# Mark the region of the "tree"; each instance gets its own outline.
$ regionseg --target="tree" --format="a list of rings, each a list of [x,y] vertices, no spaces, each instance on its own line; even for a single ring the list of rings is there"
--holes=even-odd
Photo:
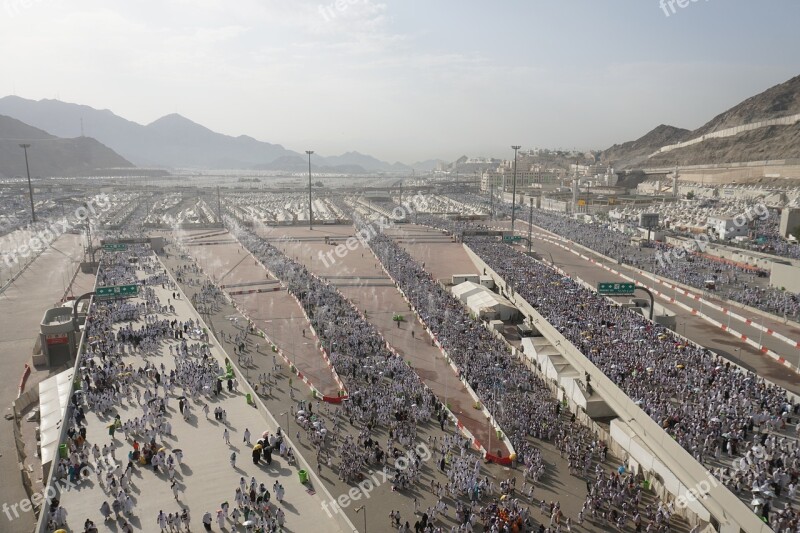
[[[800,240],[800,225],[796,227],[791,231],[791,235],[795,237],[799,242]]]
[[[695,195],[694,191],[689,191],[686,196],[686,198],[690,200],[694,199]]]

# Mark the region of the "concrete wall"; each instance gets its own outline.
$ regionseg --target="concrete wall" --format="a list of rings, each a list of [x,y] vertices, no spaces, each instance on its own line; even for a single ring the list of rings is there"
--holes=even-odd
[[[773,263],[770,279],[770,286],[777,288],[784,288],[788,291],[796,293],[800,293],[800,267],[791,265],[786,265],[778,263]]]
[[[724,129],[712,132],[690,140],[662,147],[652,155],[656,155],[699,143],[712,138],[723,138],[737,135],[744,132],[770,126],[788,126],[800,121],[800,114],[796,114],[791,116],[757,122]]]

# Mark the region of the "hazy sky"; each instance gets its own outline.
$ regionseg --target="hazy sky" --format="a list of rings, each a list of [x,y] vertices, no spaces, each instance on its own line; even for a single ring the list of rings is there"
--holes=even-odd
[[[175,111],[216,131],[232,135],[245,134],[300,151],[311,148],[326,156],[353,149],[387,160],[408,162],[437,157],[451,160],[463,154],[509,157],[511,145],[590,149],[635,139],[661,123],[694,129],[737,102],[800,73],[800,3],[795,0],[687,0],[667,16],[657,0],[517,0],[513,1],[405,0],[274,1],[268,0],[0,0],[0,39],[3,65],[0,92],[34,99],[53,98],[109,109],[136,122],[147,123]]]

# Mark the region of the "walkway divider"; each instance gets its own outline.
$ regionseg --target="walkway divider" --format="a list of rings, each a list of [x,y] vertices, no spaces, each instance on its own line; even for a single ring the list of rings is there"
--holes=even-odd
[[[395,286],[414,313],[419,322],[425,330],[429,334],[458,379],[462,383],[474,402],[481,407],[481,411],[490,423],[492,430],[502,435],[501,440],[508,449],[510,454],[506,457],[501,457],[491,453],[481,443],[463,424],[451,410],[445,406],[446,410],[456,422],[457,427],[471,443],[474,448],[482,452],[486,460],[506,466],[513,466],[512,456],[517,457],[512,444],[499,425],[472,388],[461,375],[460,371],[435,335],[427,326],[422,319],[420,314],[408,298],[403,290],[386,269],[372,248],[368,247],[387,276],[394,282]]]

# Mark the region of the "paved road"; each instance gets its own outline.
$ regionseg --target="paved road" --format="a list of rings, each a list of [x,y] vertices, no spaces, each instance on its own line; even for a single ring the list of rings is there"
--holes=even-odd
[[[743,341],[740,337],[732,335],[681,307],[658,297],[656,301],[677,315],[677,332],[768,379],[800,395],[800,376],[791,369],[766,356],[759,350]],[[544,235],[549,235],[548,240],[534,239],[534,250],[541,253],[544,259],[549,261],[551,253],[556,264],[570,275],[579,277],[593,286],[602,281],[627,281],[601,267],[609,262],[576,246],[569,247],[588,257],[594,257],[597,263],[592,263],[551,242],[553,235],[535,226],[535,230]],[[703,306],[693,299],[672,291],[671,296],[680,302],[710,316],[717,321],[727,324],[728,317],[708,306]],[[800,351],[776,339],[765,334],[762,342],[791,361],[800,360]],[[800,338],[800,329],[779,320],[767,320],[763,323],[792,338]],[[619,271],[621,267],[627,275],[648,286],[654,286],[652,280],[636,273],[635,269],[612,263],[611,267]],[[759,331],[738,321],[731,321],[731,327],[755,339],[759,339]],[[752,315],[759,317],[753,321],[760,324],[761,315]],[[718,305],[725,306],[721,301],[715,301]],[[518,230],[519,235],[528,233]],[[627,301],[626,297],[617,301]],[[505,224],[498,221],[497,226]]]
[[[324,492],[309,492],[298,480],[298,465],[292,465],[275,453],[271,466],[253,464],[251,457],[252,446],[263,431],[275,432],[279,424],[267,414],[246,404],[244,388],[231,392],[225,391],[218,397],[212,396],[189,400],[193,414],[185,421],[178,411],[177,391],[171,395],[166,417],[172,423],[172,435],[164,438],[163,444],[169,451],[179,448],[184,452],[183,464],[176,466],[176,476],[180,489],[177,500],[173,495],[167,475],[138,465],[134,467],[132,495],[136,504],[130,524],[144,531],[157,531],[156,518],[160,510],[169,513],[189,509],[195,529],[200,529],[200,521],[205,511],[215,512],[223,501],[233,502],[234,493],[241,477],[249,481],[252,476],[272,492],[272,484],[277,480],[285,487],[285,502],[276,505],[285,511],[287,531],[340,532],[350,525],[328,519],[321,507]],[[68,521],[73,531],[78,531],[88,517],[98,525],[105,524],[99,510],[103,500],[111,501],[111,495],[92,476],[74,489],[62,494],[61,502],[68,512]],[[114,414],[120,414],[122,422],[141,415],[142,411],[134,399],[116,404],[111,414],[100,416],[94,411],[87,411],[87,441],[100,447],[113,442],[117,447],[116,458],[124,469],[127,453],[132,450],[133,433],[126,440],[122,432],[109,436],[106,428]],[[145,359],[157,367],[163,363],[167,373],[175,368],[175,359],[167,348],[181,341],[168,340],[161,343],[158,352],[146,354],[128,352],[121,357],[124,364],[132,364],[135,370],[143,365]],[[158,315],[159,319],[178,320],[201,319],[187,298],[172,299],[172,289],[152,286],[162,304],[170,298],[176,310],[175,314]],[[202,412],[202,403],[208,403],[211,413],[219,405],[227,411],[227,422],[218,421]],[[211,354],[223,365],[228,355],[212,337]],[[251,444],[245,443],[242,435],[247,427],[251,433]],[[102,526],[115,531],[121,522],[115,521]],[[239,455],[234,468],[229,461],[232,451]],[[223,431],[227,428],[230,434],[230,445],[223,440]],[[147,276],[140,270],[137,274],[141,280]],[[231,521],[226,527],[239,530]],[[114,330],[128,323],[115,324]],[[198,340],[187,340],[190,345]],[[142,392],[145,387],[136,385]]]
[[[310,331],[309,324],[297,302],[229,233],[205,232],[181,232],[180,236],[187,251],[213,280],[224,287],[241,309],[272,339],[280,343],[282,350],[311,381],[324,395],[335,396],[339,388]],[[270,291],[247,294],[234,294],[240,292],[260,290]],[[219,329],[222,320],[214,320],[212,326]]]
[[[356,232],[352,226],[324,226],[311,231],[306,228],[293,227],[283,230],[290,239],[275,242],[276,246],[289,256],[296,257],[311,271],[335,285],[353,304],[366,314],[368,319],[399,354],[410,363],[417,373],[442,402],[449,403],[460,420],[486,448],[490,446],[493,454],[500,448],[504,457],[509,455],[508,447],[491,441],[493,431],[489,422],[481,413],[473,408],[474,401],[463,384],[448,365],[442,353],[434,344],[423,326],[418,322],[405,299],[381,267],[371,251],[360,246],[332,263],[322,257],[335,246],[324,242],[324,236],[332,237],[332,243],[340,244]],[[404,317],[404,322],[395,322],[392,317],[399,314]],[[446,256],[446,251],[442,250],[441,256]]]
[[[0,295],[0,355],[0,374],[5,375],[5,386],[0,389],[0,405],[9,413],[11,403],[17,396],[19,380],[23,372],[23,365],[31,362],[31,356],[41,320],[46,310],[61,299],[82,255],[82,243],[80,235],[64,234],[54,242],[51,248],[43,252],[23,274]],[[17,503],[26,498],[18,468],[11,421],[3,420],[4,428],[0,433],[0,471],[3,481],[0,485],[0,503]],[[10,522],[4,516],[0,516],[0,531],[7,533],[29,533],[33,527],[35,519],[31,511]],[[39,382],[53,374],[48,369],[34,370],[26,384],[26,391],[37,387]],[[35,450],[28,449],[27,453],[36,472],[41,472],[40,467],[35,461]]]

